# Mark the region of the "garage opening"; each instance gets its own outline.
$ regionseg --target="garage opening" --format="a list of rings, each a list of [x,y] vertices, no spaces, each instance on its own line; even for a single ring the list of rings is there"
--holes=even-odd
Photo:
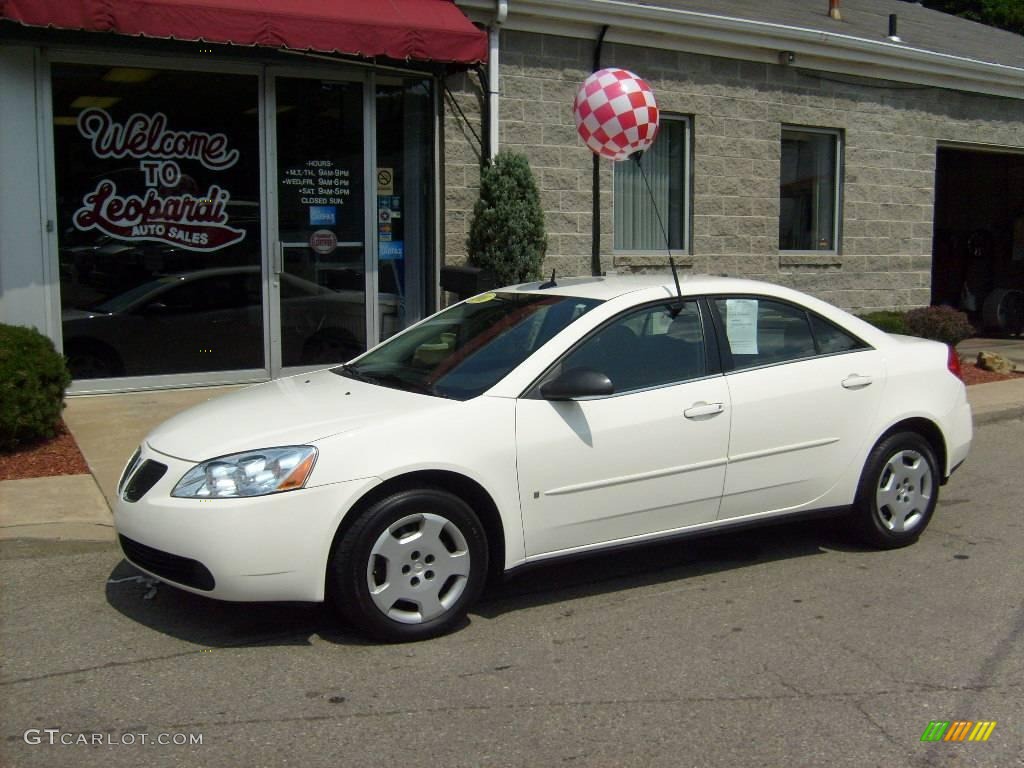
[[[1019,334],[1024,326],[1024,153],[940,147],[937,153],[932,272],[932,304],[953,306],[967,312],[974,325],[990,333]]]

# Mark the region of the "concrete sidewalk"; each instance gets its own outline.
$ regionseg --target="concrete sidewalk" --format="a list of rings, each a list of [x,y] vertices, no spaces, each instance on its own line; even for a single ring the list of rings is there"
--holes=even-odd
[[[0,540],[20,538],[97,541],[115,541],[111,509],[116,493],[116,486],[125,464],[145,436],[159,424],[177,413],[204,401],[237,390],[237,385],[68,398],[64,419],[75,438],[90,470],[88,474],[0,481]]]
[[[123,467],[145,435],[161,422],[190,406],[233,391],[239,387],[218,387],[111,395],[73,397],[68,400],[65,419],[85,457],[92,474],[0,481],[0,539],[31,538],[100,541],[114,541],[111,507],[116,496],[116,485]],[[1024,417],[1024,377],[1009,381],[970,386],[967,390],[976,425]]]
[[[116,487],[126,463],[146,435],[161,423],[176,414],[202,402],[238,390],[239,386],[224,386],[132,393],[73,397],[68,399],[64,419],[75,438],[92,474],[108,504],[112,506],[116,497]]]

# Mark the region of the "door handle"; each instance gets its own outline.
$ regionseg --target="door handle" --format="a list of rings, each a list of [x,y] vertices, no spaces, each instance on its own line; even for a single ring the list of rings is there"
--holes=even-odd
[[[857,389],[865,387],[871,384],[873,380],[871,376],[855,374],[851,374],[842,381],[842,386],[847,389]]]
[[[709,416],[718,414],[724,411],[723,403],[719,402],[713,403],[699,402],[684,411],[683,414],[686,418],[693,419],[705,416]]]
[[[278,241],[275,248],[272,253],[271,272],[275,278],[279,277],[283,271],[284,253],[285,243]]]

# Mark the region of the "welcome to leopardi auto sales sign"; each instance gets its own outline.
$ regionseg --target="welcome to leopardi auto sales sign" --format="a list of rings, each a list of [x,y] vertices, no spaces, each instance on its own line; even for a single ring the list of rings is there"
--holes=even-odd
[[[74,227],[83,231],[95,229],[113,237],[130,241],[154,241],[195,251],[214,251],[242,241],[246,231],[229,226],[227,208],[231,193],[212,183],[204,193],[186,189],[179,161],[197,161],[208,171],[222,171],[235,165],[239,158],[239,151],[230,147],[225,134],[170,129],[166,114],[133,114],[124,123],[117,123],[104,109],[92,108],[83,111],[76,122],[79,133],[89,141],[92,153],[99,159],[138,160],[146,189],[144,195],[120,194],[114,179],[100,179],[93,191],[84,196],[83,203],[73,216]]]

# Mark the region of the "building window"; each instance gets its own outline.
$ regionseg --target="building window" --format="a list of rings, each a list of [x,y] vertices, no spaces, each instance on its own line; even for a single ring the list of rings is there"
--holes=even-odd
[[[689,120],[682,117],[667,117],[663,115],[659,134],[653,146],[643,154],[638,163],[632,159],[616,163],[614,167],[614,248],[621,251],[662,250],[666,247],[666,229],[669,247],[674,250],[687,248],[688,238],[689,200]],[[643,177],[645,172],[650,185],[649,193]]]
[[[782,128],[780,193],[779,248],[785,250],[813,251],[818,250],[836,251],[838,241],[839,177],[841,145],[838,131],[801,128]]]

